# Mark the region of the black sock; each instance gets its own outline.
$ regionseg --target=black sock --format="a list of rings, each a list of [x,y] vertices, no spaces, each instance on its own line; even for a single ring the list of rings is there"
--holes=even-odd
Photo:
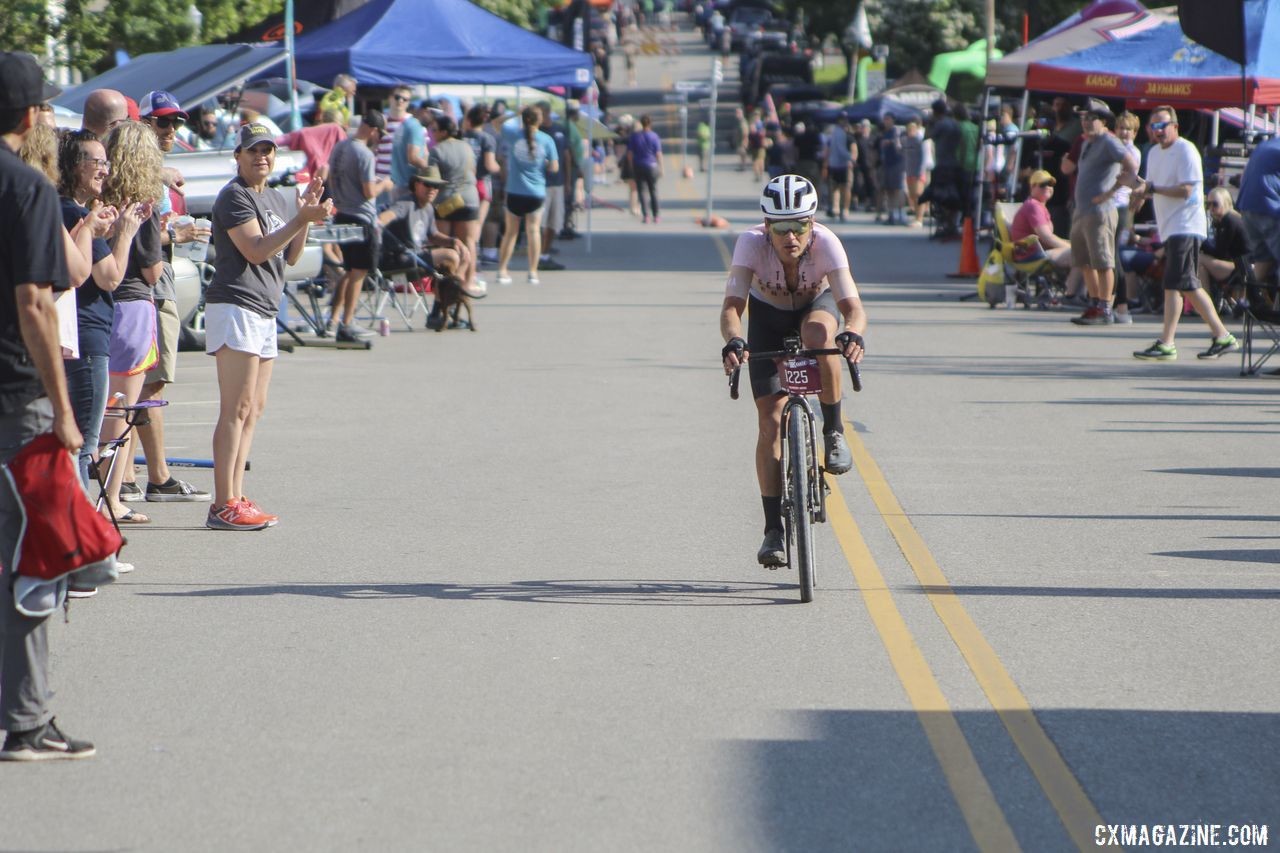
[[[823,420],[823,433],[843,433],[844,429],[841,413],[841,401],[830,404],[824,403],[820,403]]]
[[[783,530],[782,511],[781,505],[782,501],[780,496],[768,497],[770,496],[761,496],[765,519],[765,532],[772,530]]]

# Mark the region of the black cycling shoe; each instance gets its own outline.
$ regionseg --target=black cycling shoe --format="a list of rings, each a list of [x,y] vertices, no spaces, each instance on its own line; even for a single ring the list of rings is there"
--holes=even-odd
[[[766,531],[764,539],[757,555],[758,562],[768,568],[776,568],[787,565],[783,530],[777,529]]]
[[[824,440],[825,458],[824,467],[826,471],[838,475],[846,473],[851,469],[853,464],[850,450],[842,433],[832,432],[824,434]]]

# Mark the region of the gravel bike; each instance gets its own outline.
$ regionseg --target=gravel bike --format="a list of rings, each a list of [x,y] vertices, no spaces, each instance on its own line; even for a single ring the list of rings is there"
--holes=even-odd
[[[822,378],[817,356],[843,355],[842,348],[803,349],[799,337],[786,337],[781,351],[750,353],[750,358],[771,358],[779,360],[779,377],[787,398],[781,417],[781,470],[783,487],[782,504],[788,569],[795,567],[798,572],[801,602],[812,602],[816,579],[813,556],[812,525],[826,522],[825,495],[829,489],[822,476],[823,470],[818,461],[814,412],[807,398],[822,391]],[[847,361],[854,392],[861,391],[862,385],[858,365]],[[731,399],[738,399],[739,368],[734,368],[729,380]]]

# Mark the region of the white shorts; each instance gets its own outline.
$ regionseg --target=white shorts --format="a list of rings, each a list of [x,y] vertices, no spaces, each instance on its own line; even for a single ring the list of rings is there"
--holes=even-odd
[[[278,356],[277,339],[277,326],[275,317],[265,318],[250,310],[227,303],[206,304],[205,314],[206,354],[213,355],[224,346],[234,350],[244,352],[266,359],[273,359]]]
[[[544,209],[543,226],[557,232],[563,228],[565,220],[565,188],[561,186],[547,186],[546,191],[546,198]]]

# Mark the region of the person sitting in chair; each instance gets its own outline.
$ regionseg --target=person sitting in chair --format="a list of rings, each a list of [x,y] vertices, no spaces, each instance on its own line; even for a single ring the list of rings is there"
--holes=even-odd
[[[1054,193],[1056,181],[1050,173],[1044,170],[1037,170],[1030,175],[1029,182],[1030,190],[1027,198],[1020,207],[1009,227],[1011,239],[1017,244],[1034,235],[1046,257],[1061,269],[1071,269],[1071,243],[1056,235],[1052,228],[1051,218],[1047,205]]]
[[[436,165],[416,170],[410,181],[411,198],[397,202],[379,214],[379,221],[384,230],[383,255],[380,264],[383,270],[406,269],[422,270],[420,275],[440,273],[455,275],[468,251],[464,240],[444,234],[437,229],[433,204],[441,188],[447,185]],[[443,322],[443,317],[434,309],[427,319],[427,328],[434,328],[434,323]],[[466,291],[468,296],[477,298],[483,294]],[[429,269],[422,262],[430,264]]]

